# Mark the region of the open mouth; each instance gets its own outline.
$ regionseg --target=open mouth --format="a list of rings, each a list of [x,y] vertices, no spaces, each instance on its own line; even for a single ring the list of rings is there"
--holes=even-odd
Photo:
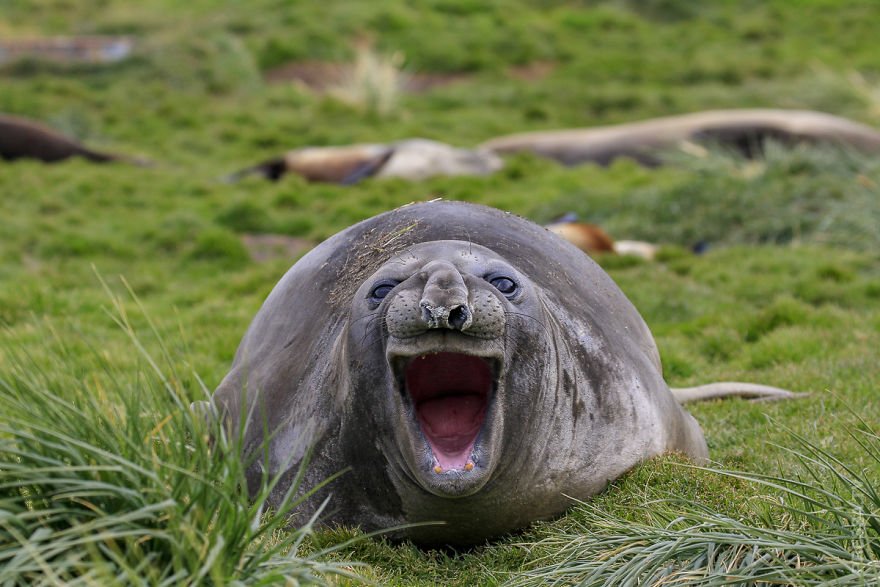
[[[471,459],[476,440],[484,424],[493,386],[493,363],[481,357],[451,352],[439,352],[417,356],[407,363],[402,371],[404,388],[409,395],[421,430],[436,459],[435,471],[440,472],[452,469],[470,470],[475,466]]]

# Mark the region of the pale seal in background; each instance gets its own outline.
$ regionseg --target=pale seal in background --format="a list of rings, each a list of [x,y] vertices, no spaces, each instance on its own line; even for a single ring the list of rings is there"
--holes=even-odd
[[[436,176],[487,175],[501,169],[503,163],[497,155],[489,151],[463,149],[427,139],[413,138],[386,144],[359,144],[347,146],[321,147],[306,147],[289,151],[280,156],[234,173],[227,177],[227,181],[235,181],[247,175],[255,174],[276,181],[288,173],[296,174],[311,182],[324,182],[348,185],[369,177],[384,178],[399,178],[416,181]]]
[[[660,165],[662,153],[689,143],[709,144],[732,148],[746,156],[753,157],[762,154],[764,142],[769,139],[788,144],[800,142],[836,144],[869,153],[880,152],[880,132],[868,126],[840,117],[816,111],[769,109],[741,109],[708,111],[651,119],[623,124],[589,128],[528,132],[496,137],[482,144],[480,148],[500,154],[529,151],[570,166],[590,162],[606,165],[619,157],[626,157],[648,166]]]

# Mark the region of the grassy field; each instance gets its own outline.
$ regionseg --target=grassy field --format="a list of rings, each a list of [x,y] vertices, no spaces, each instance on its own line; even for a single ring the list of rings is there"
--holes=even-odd
[[[629,162],[568,168],[529,156],[511,157],[502,172],[487,178],[438,178],[423,182],[367,180],[354,186],[310,184],[291,176],[274,185],[252,177],[235,186],[218,181],[225,174],[298,146],[388,141],[417,135],[467,147],[503,133],[610,123],[720,107],[770,107],[819,109],[880,127],[880,10],[873,1],[791,0],[746,1],[618,0],[583,2],[442,0],[411,2],[293,2],[0,0],[0,35],[126,33],[138,39],[134,58],[112,66],[63,66],[27,61],[0,69],[0,112],[32,116],[97,148],[148,158],[154,166],[0,163],[0,584],[215,583],[269,583],[289,574],[303,583],[350,571],[382,584],[640,584],[651,584],[677,569],[697,585],[736,581],[736,572],[777,584],[869,584],[880,575],[880,500],[877,496],[880,419],[880,161],[827,148],[768,148],[766,160],[748,162],[725,152],[671,154],[669,166],[648,170]],[[747,380],[813,392],[808,399],[787,403],[714,402],[691,407],[706,433],[712,458],[721,469],[790,480],[761,482],[693,469],[672,458],[646,463],[593,502],[560,519],[467,552],[426,551],[369,538],[345,544],[357,531],[321,532],[311,538],[279,528],[284,512],[264,516],[241,496],[240,469],[215,456],[234,447],[211,446],[183,407],[218,384],[252,315],[294,259],[281,255],[254,262],[239,237],[247,233],[276,233],[316,242],[361,219],[405,203],[439,196],[493,205],[541,221],[571,210],[619,238],[651,240],[665,245],[655,264],[608,256],[599,260],[644,315],[658,342],[668,383],[678,386],[724,379]],[[363,44],[407,74],[444,76],[453,82],[419,93],[389,91],[353,101],[290,83],[266,83],[264,73],[294,61],[352,62]],[[692,255],[688,247],[700,241],[710,244],[706,255]]]

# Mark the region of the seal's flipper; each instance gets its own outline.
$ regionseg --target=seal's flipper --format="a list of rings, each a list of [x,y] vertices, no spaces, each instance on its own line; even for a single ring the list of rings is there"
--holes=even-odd
[[[287,171],[287,166],[284,157],[277,157],[254,166],[243,169],[228,175],[222,179],[223,183],[234,183],[249,175],[258,174],[267,179],[274,181],[278,181]]]
[[[670,388],[676,401],[680,404],[732,397],[740,397],[755,401],[773,401],[787,399],[797,399],[809,396],[809,393],[792,391],[772,386],[741,382],[718,382],[698,386],[683,388]]]
[[[370,160],[364,162],[359,165],[338,183],[342,185],[352,185],[367,177],[375,175],[388,161],[394,153],[394,148],[389,150]]]

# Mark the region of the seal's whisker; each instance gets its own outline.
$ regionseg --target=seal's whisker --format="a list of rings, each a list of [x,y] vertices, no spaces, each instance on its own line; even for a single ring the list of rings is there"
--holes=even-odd
[[[551,336],[551,332],[546,324],[542,323],[539,319],[524,313],[519,312],[507,311],[504,315],[509,318],[511,317],[520,318],[524,320],[528,320],[537,325],[543,330],[543,334],[547,336]]]
[[[363,320],[367,321],[363,328],[363,335],[360,339],[361,344],[369,342],[381,341],[383,334],[387,329],[384,315],[373,314],[354,321],[359,324]],[[381,328],[376,328],[376,323],[381,323]]]

